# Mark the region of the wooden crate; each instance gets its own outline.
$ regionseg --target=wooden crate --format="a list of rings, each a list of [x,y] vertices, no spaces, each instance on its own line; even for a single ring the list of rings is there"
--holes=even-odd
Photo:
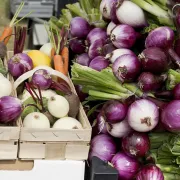
[[[13,160],[17,159],[18,149],[18,142],[20,134],[21,121],[20,118],[12,125],[10,126],[0,126],[0,160]],[[7,76],[7,78],[13,83],[14,82],[12,77],[9,73]],[[17,97],[16,91],[13,90],[11,96],[13,96]],[[5,57],[4,61],[4,65],[6,68],[7,70],[7,62]]]
[[[89,147],[89,143],[91,138],[91,132],[92,130],[89,122],[82,106],[81,104],[80,107],[77,120],[78,119],[81,123],[84,129],[79,130],[73,129],[75,130],[61,130],[49,128],[50,129],[43,129],[25,128],[22,126],[20,131],[19,150],[18,157],[23,160],[40,159],[61,159],[82,160],[86,160],[88,156],[90,145]],[[74,86],[72,82],[69,77],[69,82],[72,90],[75,94],[76,92]],[[8,52],[8,57],[12,56],[12,52]]]

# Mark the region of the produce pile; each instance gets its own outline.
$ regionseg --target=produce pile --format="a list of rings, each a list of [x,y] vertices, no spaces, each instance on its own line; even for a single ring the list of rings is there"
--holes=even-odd
[[[0,123],[4,126],[11,125],[16,125],[16,123],[21,117],[23,127],[30,128],[41,128],[76,129],[83,129],[82,125],[77,118],[79,111],[80,102],[78,96],[72,91],[69,79],[68,78],[68,65],[69,61],[67,43],[67,31],[63,27],[61,31],[52,32],[52,28],[49,24],[45,24],[50,41],[50,43],[45,44],[38,50],[32,50],[25,52],[23,51],[27,32],[27,28],[16,25],[21,19],[17,21],[15,19],[25,4],[22,2],[8,28],[5,28],[1,38],[2,40],[0,44],[1,48],[0,55],[2,59],[0,62],[0,81],[1,85],[0,92]],[[8,59],[5,58],[7,51],[6,45],[13,34],[14,36],[14,52],[8,54]],[[15,82],[10,82],[6,76],[9,73],[13,78]],[[12,92],[17,92],[18,97],[16,97]],[[7,63],[7,67],[3,66]]]
[[[80,0],[78,3],[66,5],[67,9],[62,9],[62,14],[59,19],[52,17],[49,22],[53,28],[62,28],[63,24],[69,31],[69,46],[75,55],[74,61],[71,70],[72,80],[75,85],[80,98],[84,105],[93,128],[93,134],[89,156],[89,161],[94,156],[111,163],[119,172],[119,179],[134,180],[132,179],[143,180],[180,180],[180,174],[179,160],[180,150],[179,136],[180,128],[180,40],[179,36],[180,28],[180,5],[178,1],[174,0],[170,1],[166,0],[133,0],[129,1],[121,0],[107,0],[93,1]],[[90,19],[93,15],[96,19]]]

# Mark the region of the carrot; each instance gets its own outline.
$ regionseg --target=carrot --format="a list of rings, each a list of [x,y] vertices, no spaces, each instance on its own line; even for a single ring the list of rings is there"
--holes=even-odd
[[[54,61],[54,66],[55,70],[56,70],[64,74],[65,75],[64,65],[62,56],[60,55],[55,55],[53,59]]]
[[[53,47],[51,50],[51,58],[52,60],[55,54],[55,49]]]
[[[5,41],[3,42],[7,45],[8,42],[11,37],[13,30],[13,28],[8,26],[6,27],[5,27],[1,36],[0,37],[0,41]]]
[[[62,50],[61,55],[63,57],[64,67],[65,74],[68,75],[68,71],[69,59],[69,49],[68,48],[64,46]]]
[[[28,15],[32,13],[32,11],[27,14],[23,17],[21,19],[17,20],[17,18],[22,9],[24,5],[24,1],[23,3],[22,1],[18,8],[14,15],[14,16],[11,21],[9,25],[10,26],[5,27],[3,31],[3,32],[0,37],[0,41],[4,41],[4,42],[6,46],[8,42],[11,37],[13,31],[13,27],[23,19],[28,16]]]

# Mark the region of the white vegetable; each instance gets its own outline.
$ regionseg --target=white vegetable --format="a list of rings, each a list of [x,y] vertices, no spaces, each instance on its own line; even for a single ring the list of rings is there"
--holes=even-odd
[[[83,128],[80,122],[77,120],[73,118],[69,117],[65,117],[63,118],[62,118],[56,121],[54,125],[53,124],[53,128],[64,129],[81,129]]]
[[[42,97],[44,97],[48,99],[51,99],[49,98],[55,95],[56,95],[58,94],[54,91],[50,89],[46,90],[41,90]],[[26,90],[24,90],[22,96],[18,98],[22,99],[20,100],[23,102],[29,98],[30,97],[31,97],[30,93]],[[35,91],[38,95],[38,90],[36,89],[35,90]]]
[[[50,128],[50,123],[48,119],[44,114],[38,112],[34,112],[29,114],[24,118],[23,125],[24,127],[29,128]]]
[[[51,43],[47,43],[43,45],[40,49],[40,51],[47,55],[47,56],[51,57],[52,44]]]
[[[112,22],[111,21],[108,25],[107,30],[107,35],[110,35],[112,31],[116,26],[116,24]]]
[[[54,95],[56,96],[52,96],[48,101],[48,110],[52,116],[57,117],[55,118],[60,118],[64,117],[68,114],[69,110],[69,103],[64,97],[59,95]]]
[[[6,78],[5,77],[0,75],[0,98],[3,96],[9,96],[12,92],[12,85],[10,81]]]

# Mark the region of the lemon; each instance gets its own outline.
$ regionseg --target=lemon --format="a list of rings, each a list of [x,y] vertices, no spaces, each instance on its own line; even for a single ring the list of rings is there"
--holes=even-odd
[[[34,68],[38,66],[42,66],[43,65],[51,67],[51,60],[49,56],[48,56],[42,52],[38,50],[32,50],[28,52],[27,55],[31,58],[33,62],[33,66]]]

